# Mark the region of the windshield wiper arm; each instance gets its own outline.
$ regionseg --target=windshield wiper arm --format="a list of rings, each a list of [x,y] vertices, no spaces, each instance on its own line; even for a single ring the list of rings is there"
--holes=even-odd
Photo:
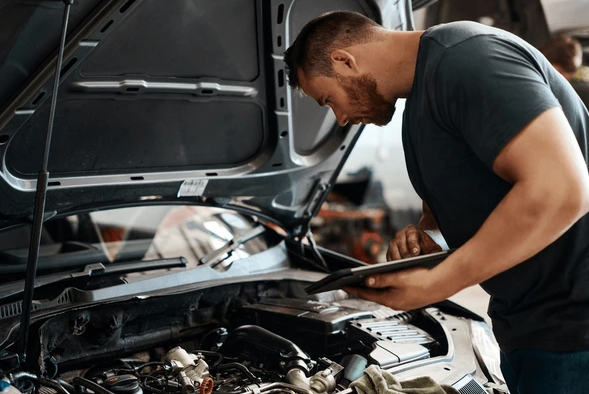
[[[199,260],[202,265],[209,265],[214,267],[229,257],[232,253],[234,251],[242,245],[252,239],[257,237],[265,232],[265,228],[260,225],[237,235],[221,247],[208,253]]]
[[[188,261],[184,257],[163,259],[148,261],[140,261],[124,263],[113,263],[105,265],[101,263],[87,264],[82,271],[77,270],[41,276],[37,277],[35,281],[35,288],[37,288],[65,280],[86,277],[94,277],[103,275],[118,274],[124,274],[134,272],[182,267],[186,267]],[[0,299],[20,294],[24,291],[24,285],[25,279],[16,281],[0,285]]]

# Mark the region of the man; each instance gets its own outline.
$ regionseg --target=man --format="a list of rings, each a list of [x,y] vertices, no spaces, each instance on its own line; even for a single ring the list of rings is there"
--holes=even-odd
[[[549,40],[541,49],[541,51],[550,63],[568,80],[579,95],[586,107],[589,107],[589,82],[576,74],[581,74],[582,62],[583,56],[582,47],[579,41],[565,35],[561,34]]]
[[[397,259],[441,250],[424,230],[440,230],[450,247],[457,249],[443,262],[432,269],[419,268],[392,274],[377,275],[367,279],[368,289],[348,288],[348,293],[405,311],[442,300],[467,287],[479,283],[492,296],[489,308],[495,334],[502,349],[502,367],[512,393],[586,393],[589,386],[589,204],[588,143],[589,113],[567,82],[538,51],[512,34],[468,21],[438,26],[423,32],[391,32],[357,13],[333,12],[319,17],[306,25],[285,55],[290,84],[333,110],[340,125],[363,122],[384,125],[390,121],[397,98],[407,98],[403,124],[403,140],[407,167],[413,186],[424,201],[424,214],[418,226],[410,226],[399,232],[389,246],[388,259]]]

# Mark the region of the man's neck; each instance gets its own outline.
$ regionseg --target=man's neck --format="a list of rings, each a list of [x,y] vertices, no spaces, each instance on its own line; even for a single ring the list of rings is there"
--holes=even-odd
[[[383,39],[375,43],[372,51],[373,55],[371,59],[372,65],[372,74],[376,80],[380,90],[384,97],[389,98],[393,101],[399,98],[406,98],[411,92],[415,75],[415,71],[420,40],[423,31],[407,32],[388,31],[383,34]]]

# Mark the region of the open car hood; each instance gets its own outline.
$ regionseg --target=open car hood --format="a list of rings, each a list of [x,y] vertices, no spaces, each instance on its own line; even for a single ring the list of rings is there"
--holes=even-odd
[[[282,55],[306,22],[323,12],[338,9],[358,11],[389,27],[404,30],[411,27],[410,1],[330,0],[214,0],[86,0],[74,2],[69,25],[49,161],[50,180],[46,206],[46,215],[63,215],[90,209],[158,202],[196,203],[235,208],[271,219],[292,233],[301,232],[318,209],[361,130],[361,126],[338,127],[333,113],[288,88]],[[41,170],[63,7],[62,1],[0,0],[0,227],[30,220],[33,210],[37,172]]]

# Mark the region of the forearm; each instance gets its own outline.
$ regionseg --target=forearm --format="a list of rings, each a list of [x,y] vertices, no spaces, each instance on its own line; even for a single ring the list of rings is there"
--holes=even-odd
[[[438,231],[439,233],[439,228],[432,215],[424,213],[421,218],[419,222],[417,227],[425,231]]]
[[[444,250],[448,250],[449,248],[445,239],[444,238],[432,213],[428,206],[423,202],[423,213],[421,218],[417,226],[421,230],[422,230],[438,245]]]
[[[566,192],[555,195],[554,189],[544,191],[544,186],[534,187],[517,183],[491,214],[472,238],[452,254],[441,264],[432,270],[432,276],[437,284],[444,283],[445,288],[440,296],[445,298],[469,286],[480,283],[532,257],[563,235],[575,222],[587,212],[587,205],[574,198],[566,200]]]
[[[422,230],[435,231],[439,232],[439,228],[431,211],[427,204],[424,201],[422,204],[423,209],[421,217],[417,227]]]

